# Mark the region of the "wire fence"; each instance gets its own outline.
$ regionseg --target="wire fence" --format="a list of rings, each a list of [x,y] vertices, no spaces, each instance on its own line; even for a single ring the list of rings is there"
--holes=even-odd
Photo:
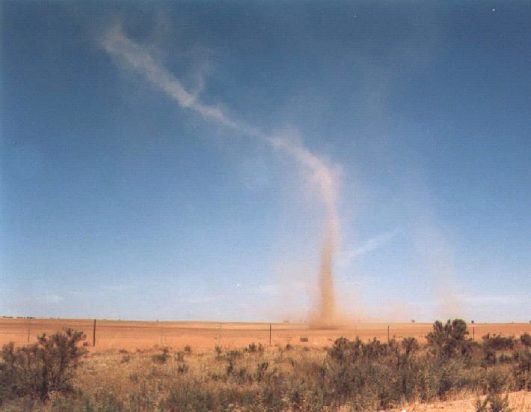
[[[21,345],[35,342],[38,336],[44,333],[52,334],[69,328],[85,332],[86,337],[84,342],[85,346],[106,349],[122,349],[160,347],[174,347],[185,346],[204,347],[227,346],[233,347],[244,346],[250,343],[269,345],[292,342],[295,338],[297,333],[304,333],[305,329],[304,325],[293,325],[262,323],[235,323],[154,321],[150,322],[134,321],[46,319],[23,318],[2,318],[0,322],[0,344],[11,342]]]
[[[432,329],[432,323],[355,323],[336,329],[310,329],[306,324],[274,323],[240,323],[155,321],[139,321],[74,319],[0,318],[0,345],[12,342],[18,345],[23,345],[36,342],[38,336],[44,333],[52,334],[69,328],[85,332],[86,338],[84,344],[89,348],[102,349],[125,349],[129,350],[161,347],[206,349],[217,347],[244,347],[253,343],[268,346],[303,345],[324,347],[331,346],[336,338],[341,337],[352,339],[359,337],[363,340],[377,339],[383,342],[393,339],[401,340],[406,337],[413,337],[422,342]],[[508,324],[469,324],[469,337],[479,339],[487,333],[507,336],[518,336],[524,333],[531,333],[531,323],[512,323]]]

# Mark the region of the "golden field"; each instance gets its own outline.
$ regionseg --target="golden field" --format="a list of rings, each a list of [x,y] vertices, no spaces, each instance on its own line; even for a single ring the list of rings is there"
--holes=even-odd
[[[432,323],[380,323],[360,322],[332,329],[310,329],[306,324],[272,323],[198,322],[194,321],[143,321],[101,320],[97,319],[96,324],[96,346],[97,350],[114,349],[124,349],[129,350],[159,347],[181,347],[188,345],[201,350],[212,349],[216,346],[235,348],[244,347],[251,343],[260,343],[265,346],[270,345],[270,327],[271,329],[271,345],[300,344],[311,346],[328,346],[338,337],[345,337],[351,339],[358,337],[363,340],[375,338],[381,341],[386,341],[388,337],[400,340],[406,337],[413,337],[423,342],[426,334],[432,330]],[[37,336],[43,333],[49,334],[69,328],[82,331],[87,335],[87,342],[92,348],[94,320],[86,319],[44,319],[0,318],[0,345],[10,342],[20,345],[34,342]],[[488,333],[506,336],[518,336],[526,332],[531,334],[531,323],[477,323],[468,325],[469,336],[479,340]],[[300,337],[307,338],[307,342],[301,342]]]

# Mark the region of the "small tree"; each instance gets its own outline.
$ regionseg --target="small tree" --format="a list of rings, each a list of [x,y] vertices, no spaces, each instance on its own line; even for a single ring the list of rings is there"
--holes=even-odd
[[[419,350],[420,347],[418,342],[416,338],[412,337],[406,337],[401,343],[401,345],[405,351],[405,355],[406,359],[409,359],[412,354]]]
[[[523,345],[527,347],[531,347],[531,335],[530,335],[526,332],[520,336],[520,340]]]
[[[444,358],[455,358],[458,354],[463,355],[468,355],[470,348],[470,339],[467,338],[468,332],[466,322],[461,319],[456,319],[452,320],[448,320],[444,326],[440,321],[436,321],[433,326],[433,331],[426,336],[429,346],[431,346],[435,355]]]
[[[86,338],[83,332],[68,329],[63,332],[59,332],[49,336],[45,334],[40,335],[36,344],[28,346],[17,348],[11,343],[3,346],[0,356],[3,362],[0,366],[0,386],[5,395],[12,397],[20,397],[29,396],[34,399],[47,400],[52,392],[60,392],[64,393],[72,391],[71,381],[82,356],[87,352],[77,344]]]

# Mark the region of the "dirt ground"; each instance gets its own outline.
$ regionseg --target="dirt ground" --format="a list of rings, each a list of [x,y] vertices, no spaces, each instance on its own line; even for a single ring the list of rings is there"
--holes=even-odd
[[[410,405],[405,405],[401,408],[390,411],[391,412],[400,412],[404,411],[409,412],[436,412],[440,411],[451,412],[475,412],[477,409],[475,403],[477,399],[477,395],[464,395],[456,399],[444,401],[439,401],[427,404],[418,403]],[[509,401],[509,406],[513,412],[527,412],[531,411],[531,392],[520,391],[520,392],[508,393]],[[483,395],[480,399],[484,399]]]
[[[300,345],[330,346],[335,339],[342,336],[353,340],[357,336],[364,340],[375,338],[385,342],[389,337],[399,339],[406,337],[414,337],[423,342],[426,334],[432,330],[432,323],[357,323],[337,329],[310,329],[304,324],[270,323],[240,323],[194,322],[177,321],[173,322],[96,320],[96,350],[117,349],[133,350],[160,347],[182,348],[187,345],[196,349],[207,350],[219,346],[227,348],[244,347],[251,343],[260,343],[265,346],[278,344],[283,345],[288,343]],[[69,328],[83,331],[87,336],[87,344],[89,349],[93,348],[94,328],[94,320],[0,318],[0,345],[10,342],[20,345],[35,342],[37,336],[44,332],[49,334]],[[478,340],[487,333],[508,336],[518,336],[524,332],[531,333],[531,323],[483,324],[468,324],[470,336]]]

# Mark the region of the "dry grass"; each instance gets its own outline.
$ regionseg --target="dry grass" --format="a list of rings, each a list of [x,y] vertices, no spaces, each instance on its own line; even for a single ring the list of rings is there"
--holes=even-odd
[[[186,354],[183,348],[171,349],[166,361],[162,363],[155,361],[154,357],[162,352],[162,349],[138,350],[133,352],[112,350],[92,353],[87,356],[74,383],[82,393],[102,400],[102,394],[112,394],[116,399],[116,404],[122,404],[125,410],[152,411],[160,410],[169,393],[175,385],[190,382],[201,383],[205,391],[213,391],[237,389],[245,385],[258,391],[263,382],[257,379],[260,365],[268,363],[267,372],[274,375],[299,373],[304,369],[323,364],[327,356],[327,351],[323,348],[310,348],[302,346],[295,346],[287,351],[285,347],[278,346],[255,352],[244,351],[247,348],[197,352],[192,348],[191,354]],[[433,399],[428,403],[418,401],[405,402],[390,411],[422,412],[445,411],[474,412],[476,399],[486,396],[465,390],[461,392],[452,392],[446,400]],[[509,392],[510,406],[514,412],[531,411],[531,391]],[[339,410],[344,411],[357,410],[347,404],[324,410]],[[315,410],[303,402],[300,409],[293,408],[288,410]],[[233,359],[233,371],[229,373],[228,368]],[[49,407],[44,410],[56,410]],[[243,408],[233,410],[248,410]]]
[[[290,334],[289,344],[279,343],[271,346],[258,342],[237,347],[232,344],[207,348],[183,341],[180,345],[171,347],[153,347],[149,349],[94,349],[85,356],[73,382],[76,394],[55,394],[44,404],[28,399],[5,398],[0,410],[5,411],[81,412],[219,410],[250,411],[323,411],[372,411],[383,409],[394,411],[478,411],[475,402],[488,394],[508,394],[512,412],[531,411],[531,374],[516,375],[516,367],[530,361],[529,348],[522,342],[513,338],[514,350],[496,346],[505,343],[499,339],[483,340],[481,344],[465,339],[455,346],[437,347],[439,340],[418,345],[415,340],[383,342],[340,339],[333,342],[327,339],[328,347],[317,345],[309,330],[310,334]],[[523,383],[528,391],[515,392]]]
[[[176,388],[189,386],[187,384],[201,385],[203,391],[216,393],[223,391],[238,393],[243,386],[250,392],[259,392],[262,384],[275,375],[292,374],[295,366],[308,363],[323,362],[327,352],[323,349],[295,348],[290,350],[280,347],[262,349],[258,344],[254,350],[252,346],[238,349],[220,349],[212,351],[197,352],[193,349],[188,353],[182,348],[167,350],[167,359],[163,362],[157,359],[164,353],[162,349],[127,351],[113,351],[94,352],[86,357],[74,383],[82,393],[92,395],[96,398],[98,393],[107,393],[116,398],[117,403],[123,404],[126,410],[139,410],[154,411],[159,409],[167,399],[170,392]]]

